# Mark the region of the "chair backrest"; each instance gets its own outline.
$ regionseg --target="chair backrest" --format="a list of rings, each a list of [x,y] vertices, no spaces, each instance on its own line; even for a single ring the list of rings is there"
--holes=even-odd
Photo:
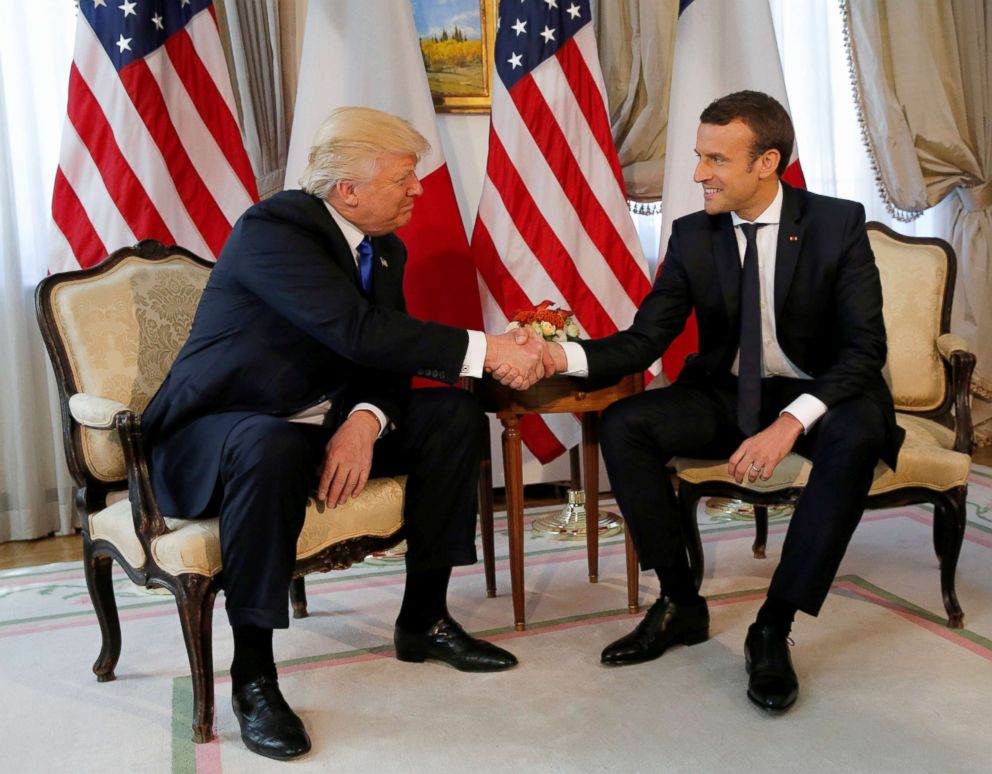
[[[880,274],[883,297],[883,313],[888,343],[888,356],[885,371],[897,411],[925,414],[942,413],[948,409],[952,398],[948,375],[936,346],[937,337],[949,331],[950,314],[955,278],[955,256],[949,244],[940,239],[901,236],[881,223],[868,223],[868,235]]]
[[[36,312],[59,386],[66,453],[71,472],[80,484],[121,482],[126,479],[125,463],[117,433],[82,428],[70,418],[67,399],[78,392],[118,401],[141,413],[165,377],[186,338],[212,265],[180,247],[166,247],[157,241],[146,240],[133,247],[122,248],[91,269],[56,274],[43,279],[36,292]]]

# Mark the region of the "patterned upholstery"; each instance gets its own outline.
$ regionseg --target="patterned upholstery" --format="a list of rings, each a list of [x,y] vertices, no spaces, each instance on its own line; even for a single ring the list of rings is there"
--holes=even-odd
[[[936,344],[941,331],[943,304],[948,281],[946,256],[938,245],[914,245],[912,249],[883,232],[870,230],[869,237],[881,278],[883,294],[883,313],[888,341],[888,358],[884,372],[891,389],[897,411],[933,410],[943,403],[948,387],[945,371]]]
[[[59,284],[52,293],[52,320],[64,344],[73,380],[79,392],[117,401],[140,413],[156,391],[188,335],[198,301],[209,276],[209,270],[180,254],[152,265],[137,256],[127,257],[106,274],[97,277],[85,276]],[[120,481],[127,474],[118,434],[82,427],[81,440],[84,463],[96,479],[106,482]]]

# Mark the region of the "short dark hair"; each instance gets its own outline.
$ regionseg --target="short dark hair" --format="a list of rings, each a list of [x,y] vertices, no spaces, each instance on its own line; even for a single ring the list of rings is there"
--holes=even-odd
[[[779,150],[780,160],[776,172],[781,179],[789,163],[794,144],[794,130],[790,116],[778,101],[765,93],[749,90],[744,90],[727,95],[712,102],[704,109],[700,116],[701,123],[725,126],[735,120],[740,120],[752,130],[756,136],[751,158],[752,162],[765,151],[772,149]]]

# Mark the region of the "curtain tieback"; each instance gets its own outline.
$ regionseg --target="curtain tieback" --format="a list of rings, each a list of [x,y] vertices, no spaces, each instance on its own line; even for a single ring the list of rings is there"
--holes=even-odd
[[[960,187],[956,189],[959,196],[964,207],[967,211],[972,213],[987,209],[992,208],[992,181],[987,182],[970,188]]]

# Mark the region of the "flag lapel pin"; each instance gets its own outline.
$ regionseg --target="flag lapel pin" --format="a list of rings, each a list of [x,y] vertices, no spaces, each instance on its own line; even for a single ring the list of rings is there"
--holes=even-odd
[[[388,268],[388,263],[384,258],[380,256],[379,259],[382,267],[384,268]]]

